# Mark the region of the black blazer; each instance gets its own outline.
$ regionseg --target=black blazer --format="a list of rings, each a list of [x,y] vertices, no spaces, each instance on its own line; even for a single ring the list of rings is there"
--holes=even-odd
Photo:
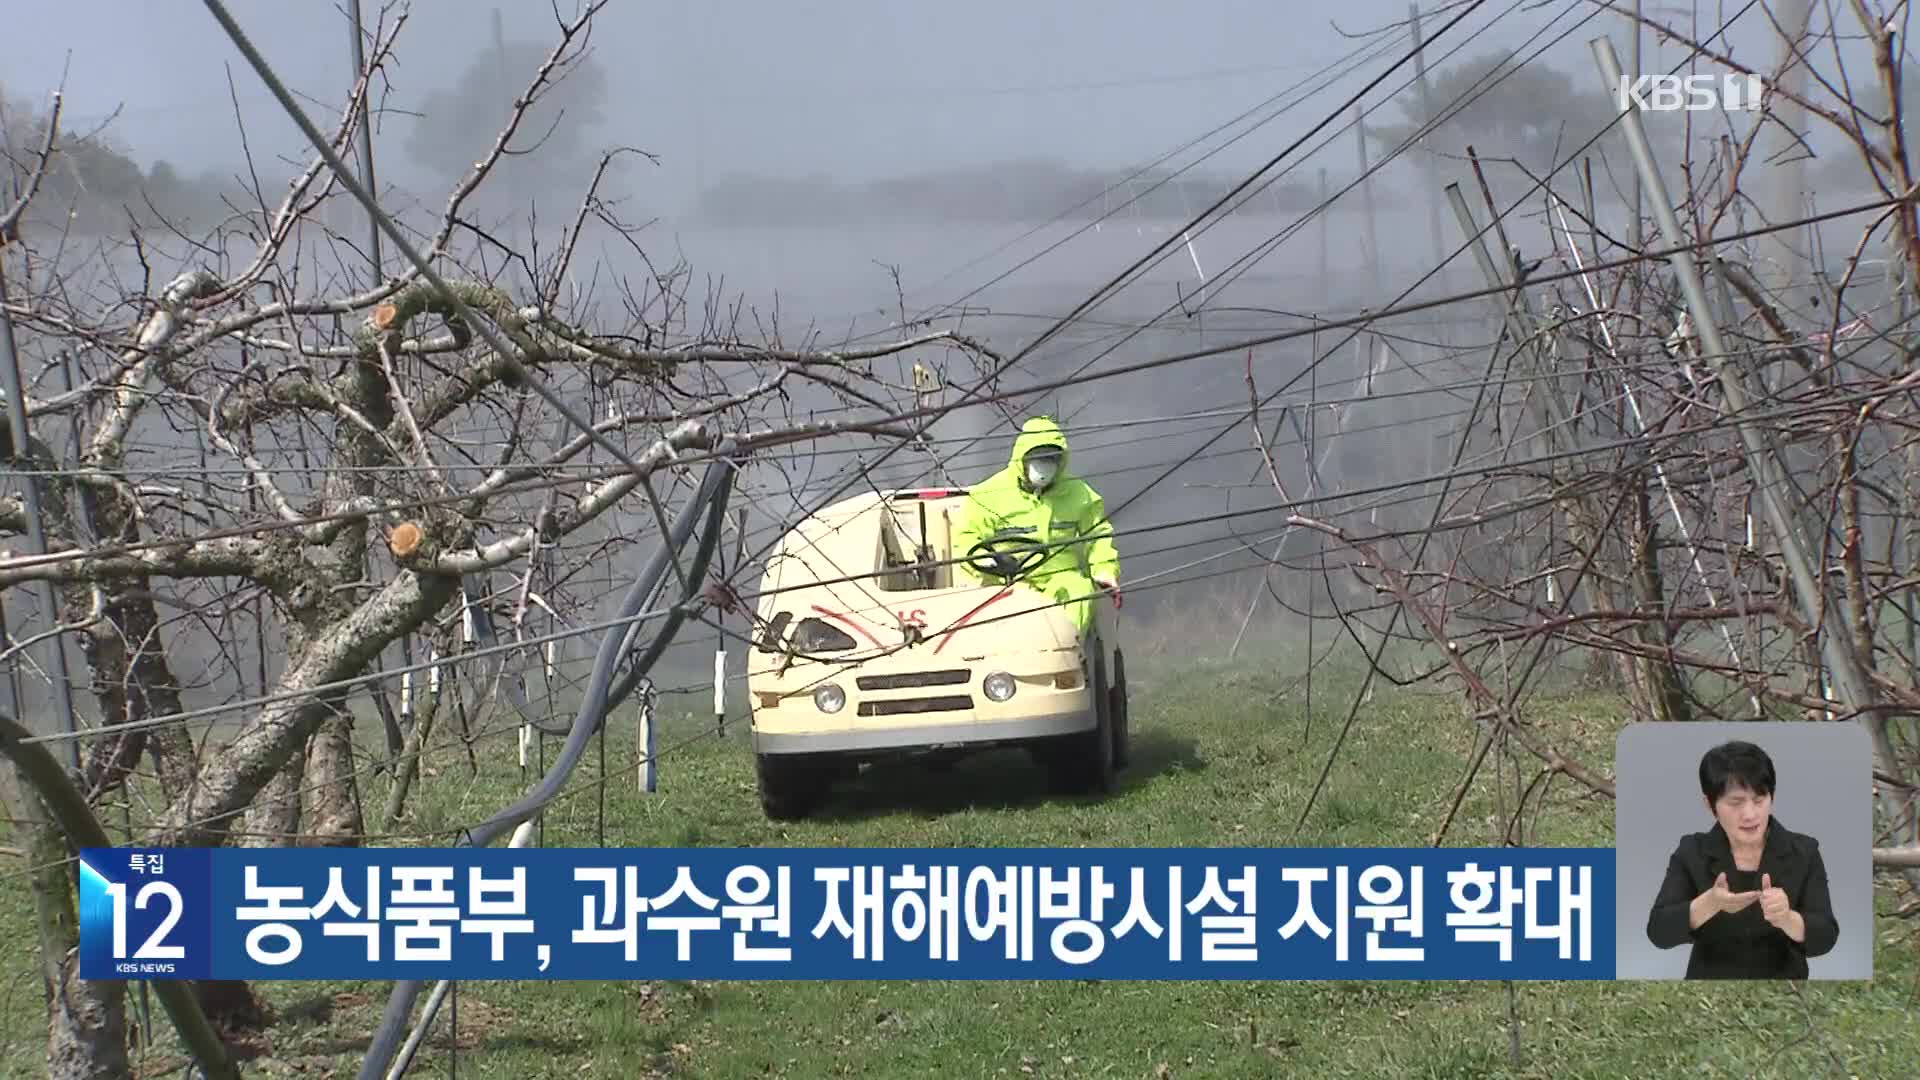
[[[1758,871],[1750,874],[1736,870],[1728,837],[1717,821],[1710,831],[1683,835],[1670,857],[1666,874],[1648,916],[1647,933],[1652,944],[1663,949],[1692,944],[1686,975],[1687,979],[1807,979],[1809,957],[1824,955],[1834,947],[1839,933],[1831,903],[1826,872],[1817,839],[1788,830],[1777,818],[1770,818]],[[1758,888],[1763,873],[1787,893],[1791,907],[1805,919],[1805,942],[1797,943],[1764,919],[1758,901],[1737,912],[1716,914],[1696,929],[1688,929],[1691,900],[1708,890],[1721,872],[1727,873],[1734,892]]]

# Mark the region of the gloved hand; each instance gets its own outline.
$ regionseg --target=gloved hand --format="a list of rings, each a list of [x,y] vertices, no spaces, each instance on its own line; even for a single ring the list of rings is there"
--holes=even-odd
[[[1093,579],[1096,586],[1102,590],[1111,593],[1116,610],[1123,606],[1123,597],[1116,581],[1110,578],[1098,577]]]

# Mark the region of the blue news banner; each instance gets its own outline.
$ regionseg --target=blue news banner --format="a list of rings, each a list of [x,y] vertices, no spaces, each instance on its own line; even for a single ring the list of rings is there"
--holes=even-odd
[[[297,849],[111,848],[83,850],[80,871],[81,976],[90,979],[654,979],[1463,979],[1613,979],[1612,848],[1362,849],[599,849]]]

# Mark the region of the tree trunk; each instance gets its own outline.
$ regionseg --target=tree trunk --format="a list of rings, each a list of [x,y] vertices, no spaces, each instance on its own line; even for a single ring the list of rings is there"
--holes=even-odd
[[[353,749],[354,715],[336,698],[335,712],[323,722],[308,748],[307,775],[311,778],[309,784],[307,842],[315,846],[358,847],[365,830],[358,787],[356,782]]]
[[[436,717],[441,707],[442,694],[432,693],[415,717],[396,765],[383,819],[382,831],[393,831],[401,818],[411,786],[419,771],[421,760],[432,733]]]
[[[1632,606],[1625,602],[1625,589],[1619,584],[1624,576],[1607,547],[1607,539],[1585,499],[1564,496],[1555,501],[1565,515],[1569,546],[1578,557],[1569,561],[1579,564],[1590,551],[1592,559],[1581,587],[1587,591],[1590,603],[1599,610],[1624,610]],[[1596,658],[1596,663],[1612,663],[1621,691],[1626,695],[1631,713],[1638,718],[1652,718],[1660,715],[1659,695],[1646,667],[1630,654],[1617,650],[1605,650],[1604,659]]]
[[[240,837],[236,838],[235,846],[248,847],[297,846],[294,838],[300,833],[307,754],[296,750],[278,773],[261,788],[249,805],[243,819]]]
[[[42,984],[48,1019],[47,1074],[50,1080],[121,1080],[131,1075],[127,1052],[124,981],[79,979],[77,902],[71,846],[53,822],[30,784],[20,783],[20,805],[31,818],[30,882],[35,902],[35,927],[42,963]]]
[[[265,706],[223,754],[206,762],[192,789],[169,805],[156,822],[146,842],[182,846],[215,846],[259,793],[305,745],[329,711],[325,701],[313,697],[319,687],[357,677],[385,645],[444,607],[457,590],[457,578],[404,572],[389,581],[377,593],[298,650],[277,683],[275,700]]]
[[[353,753],[355,721],[344,693],[335,693],[327,701],[328,711],[308,749],[310,843],[323,846],[357,846],[366,831]],[[349,468],[328,473],[323,503],[331,510],[377,496],[377,467],[394,464],[386,443],[355,424],[337,421],[334,429],[340,452]],[[301,626],[297,635],[302,646],[335,622],[329,612],[345,586],[368,577],[368,522],[356,520],[347,524],[328,547],[319,572],[332,586],[309,612],[322,618]],[[378,351],[363,349],[353,367],[347,397],[371,424],[385,429],[395,421],[394,395],[402,392],[390,385]],[[385,699],[386,688],[377,681],[371,687],[387,731],[389,760],[397,756],[402,736]],[[377,660],[386,643],[413,630],[409,624],[382,639],[369,656],[356,665],[356,671]],[[426,460],[425,447],[414,446],[414,452]]]
[[[1629,503],[1635,601],[1640,610],[1650,615],[1666,610],[1664,586],[1658,559],[1658,528],[1651,508],[1644,473],[1622,481],[1630,486],[1625,495]],[[1649,655],[1637,659],[1647,686],[1648,700],[1655,710],[1654,719],[1667,722],[1685,722],[1694,719],[1681,675],[1671,661]],[[1673,637],[1667,623],[1639,623],[1639,636],[1644,647],[1656,650],[1670,648]]]
[[[37,795],[23,784],[22,805],[33,820],[31,880],[48,1023],[48,1076],[58,1078],[129,1077],[124,980],[84,980],[79,977],[77,892],[71,844],[46,813]],[[182,711],[178,688],[159,641],[159,620],[145,579],[106,582],[94,588],[76,584],[62,589],[62,620],[79,623],[96,616],[79,638],[93,692],[105,724],[129,724]],[[125,730],[92,744],[79,781],[90,804],[123,785],[144,753],[187,745],[185,731],[172,729]],[[108,543],[140,541],[138,518],[119,489],[100,491],[76,484],[79,504],[90,534]],[[65,543],[84,543],[72,519],[68,485],[54,485],[44,506],[49,531]],[[171,761],[161,775],[179,782],[179,768]]]
[[[274,1021],[273,1011],[255,993],[248,982],[236,980],[195,981],[193,990],[202,1010],[216,1031],[225,1037],[240,1033],[262,1031]]]

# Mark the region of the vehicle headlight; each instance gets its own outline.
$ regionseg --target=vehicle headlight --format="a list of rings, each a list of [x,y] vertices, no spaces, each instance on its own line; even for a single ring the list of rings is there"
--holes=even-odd
[[[817,708],[823,712],[831,714],[840,711],[846,703],[846,696],[844,690],[836,684],[828,683],[820,686],[813,691],[813,698]]]
[[[1017,687],[1015,679],[1009,673],[996,671],[987,675],[983,682],[983,690],[988,699],[995,702],[1004,702],[1014,697]]]

